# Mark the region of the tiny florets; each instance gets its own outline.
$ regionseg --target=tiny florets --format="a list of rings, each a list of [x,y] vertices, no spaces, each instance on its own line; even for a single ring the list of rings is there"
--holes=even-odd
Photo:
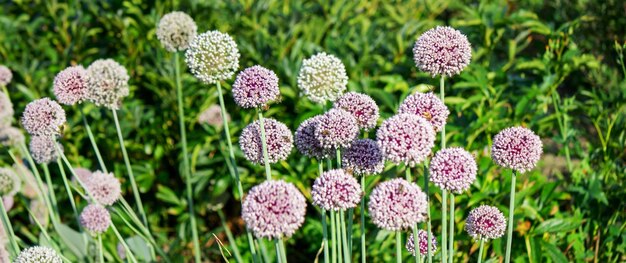
[[[111,59],[100,59],[93,62],[87,69],[87,99],[96,105],[106,107],[112,109],[118,109],[123,98],[129,95],[129,86],[128,82],[130,78],[125,67]]]
[[[370,200],[368,204],[368,210],[373,222],[380,228],[392,231],[396,231],[413,227],[417,223],[424,221],[426,219],[427,205],[426,196],[416,184],[400,178],[396,178],[379,184],[370,195]]]
[[[47,164],[51,162],[55,161],[59,158],[60,154],[57,149],[57,144],[59,147],[59,149],[64,150],[61,146],[53,137],[47,136],[32,136],[29,145],[29,149],[31,154],[34,161],[40,164]]]
[[[11,81],[13,76],[11,70],[7,67],[3,65],[0,65],[0,86],[4,86],[8,85]]]
[[[22,125],[29,134],[34,135],[51,136],[59,134],[61,126],[66,122],[66,113],[58,103],[48,98],[41,98],[28,103],[23,113],[21,121]]]
[[[280,94],[279,85],[279,79],[273,71],[257,65],[246,69],[239,73],[232,87],[233,96],[235,101],[240,107],[247,108],[257,108],[262,107],[273,101],[277,100]]]
[[[13,263],[63,263],[62,259],[56,251],[48,247],[40,246],[34,246],[21,251]]]
[[[173,11],[163,16],[157,26],[156,33],[157,37],[167,51],[173,52],[182,51],[188,48],[189,44],[196,35],[197,33],[197,26],[193,19],[186,13],[178,11]]]
[[[334,102],[334,108],[342,109],[350,113],[354,116],[360,129],[369,130],[376,126],[379,115],[379,110],[378,106],[374,100],[368,95],[354,92],[348,92],[340,97],[337,101]]]
[[[291,132],[286,125],[274,119],[266,118],[264,121],[265,136],[267,145],[268,160],[271,164],[286,159],[290,153],[293,147],[293,137]],[[246,159],[256,164],[263,164],[264,162],[263,158],[262,143],[260,129],[260,122],[257,120],[246,127],[242,132],[239,142],[242,150]]]
[[[465,229],[469,235],[476,239],[483,239],[487,240],[500,238],[504,235],[506,228],[506,220],[502,212],[496,207],[486,205],[482,205],[472,210],[466,220]]]
[[[25,140],[25,138],[23,134],[19,129],[13,127],[9,127],[1,128],[0,126],[0,144],[1,144],[7,147],[19,147]]]
[[[360,185],[354,177],[348,174],[344,170],[338,169],[324,172],[323,174],[314,181],[311,192],[313,204],[327,210],[344,210],[356,207],[359,203],[363,194]]]
[[[315,136],[315,130],[319,122],[321,115],[317,115],[306,120],[302,122],[295,132],[295,143],[296,147],[300,153],[306,156],[315,158],[319,159],[326,158],[330,155],[330,151],[323,148],[320,143]]]
[[[491,150],[491,157],[497,165],[515,170],[521,173],[531,170],[535,168],[541,156],[543,150],[543,146],[540,137],[535,134],[532,130],[521,127],[511,127],[503,130],[494,137],[493,144]]]
[[[94,204],[90,204],[84,208],[80,215],[79,220],[81,224],[86,230],[95,235],[104,233],[109,227],[111,223],[111,219],[109,211],[104,207],[100,205]]]
[[[356,119],[347,111],[340,109],[331,109],[331,110],[322,115],[318,119],[318,123],[315,129],[315,138],[319,141],[321,146],[326,149],[335,149],[347,147],[357,138],[359,131]]]
[[[205,83],[212,84],[231,78],[239,66],[239,59],[240,55],[236,44],[232,37],[227,34],[216,31],[209,31],[194,37],[185,53],[185,60],[192,74]]]
[[[435,154],[430,163],[429,171],[430,175],[430,181],[442,189],[450,191],[458,194],[469,189],[470,185],[475,181],[477,172],[477,165],[474,158],[470,153],[463,149],[458,147],[451,148],[446,148],[441,150]]]
[[[0,168],[0,197],[14,196],[18,192],[20,183],[18,177],[15,172],[15,171],[9,168]]]
[[[198,117],[198,122],[202,124],[202,123],[210,125],[218,128],[223,126],[223,119],[221,110],[220,106],[214,104],[209,107],[201,113]],[[228,122],[230,120],[230,116],[227,111],[225,115]]]
[[[298,86],[304,95],[308,96],[310,100],[319,103],[323,103],[326,101],[335,101],[347,89],[348,78],[344,64],[337,57],[322,52],[315,55],[310,58],[303,61],[297,80]]]
[[[306,199],[293,184],[286,182],[282,181],[266,181],[252,188],[244,200],[242,210],[242,217],[247,226],[254,234],[257,238],[274,238],[289,237],[294,234],[296,230],[300,228],[304,222],[306,210]]]
[[[425,160],[431,152],[434,146],[435,134],[431,124],[425,119],[416,115],[410,114],[398,114],[384,121],[377,132],[377,140],[382,149],[383,155],[386,159],[396,164],[404,163],[412,167]]]
[[[422,229],[418,230],[418,242],[419,250],[421,255],[424,256],[428,254],[428,235],[427,231],[421,230]],[[411,254],[415,255],[415,248],[414,237],[413,232],[411,232],[408,239],[406,244],[406,248]],[[430,241],[431,249],[431,254],[434,255],[437,249],[437,242],[435,237],[434,237],[431,232],[431,243]]]
[[[423,71],[429,73],[433,76],[438,75],[452,76],[460,73],[463,69],[469,65],[472,56],[471,45],[466,36],[459,31],[451,27],[443,26],[438,26],[423,33],[416,42],[413,49],[415,64]]]
[[[382,152],[377,142],[371,139],[358,139],[353,142],[350,147],[347,148],[342,151],[342,166],[358,175],[371,175],[380,174],[384,167],[384,160]]]
[[[445,126],[447,118],[450,112],[443,102],[436,96],[432,93],[416,93],[407,97],[400,106],[398,112],[401,113],[415,114],[424,118],[431,123],[435,131],[440,131]]]
[[[69,67],[58,73],[55,78],[53,84],[53,91],[58,101],[63,104],[68,105],[75,105],[76,103],[80,103],[86,99],[88,94],[87,81],[87,71],[84,67],[79,65],[80,66],[75,66]]]
[[[10,126],[13,118],[14,112],[13,106],[10,99],[4,92],[0,92],[0,128]]]
[[[113,173],[104,173],[100,171],[96,171],[91,174],[90,179],[84,182],[87,189],[91,194],[97,203],[108,206],[114,204],[121,196],[121,185],[119,180],[115,177]]]

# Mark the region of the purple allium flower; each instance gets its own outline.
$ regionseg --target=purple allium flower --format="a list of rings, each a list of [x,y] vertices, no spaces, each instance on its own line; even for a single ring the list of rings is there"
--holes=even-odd
[[[280,94],[279,85],[279,79],[273,71],[257,65],[247,68],[239,73],[232,87],[233,96],[235,101],[240,107],[247,108],[257,108],[262,107],[273,101],[277,100]]]
[[[156,33],[157,37],[167,51],[173,52],[182,51],[188,48],[189,44],[196,35],[197,33],[197,26],[193,19],[186,13],[178,11],[173,11],[163,16],[157,26]]]
[[[219,105],[214,104],[210,106],[205,110],[198,116],[198,121],[201,125],[202,124],[204,123],[215,127],[218,128],[223,126],[223,118],[221,113],[221,109]],[[227,111],[225,114],[227,121],[230,121],[230,116]]]
[[[472,210],[466,220],[465,229],[469,235],[476,239],[496,239],[501,237],[504,235],[506,228],[506,220],[502,212],[496,207],[486,205],[482,205]]]
[[[306,120],[302,122],[298,128],[295,133],[295,141],[296,147],[300,153],[308,157],[311,157],[319,159],[327,158],[331,153],[329,150],[322,148],[321,144],[315,136],[315,130],[319,122],[321,115],[317,115]]]
[[[433,76],[438,75],[444,75],[449,77],[460,73],[470,63],[472,54],[471,45],[466,36],[459,31],[451,27],[443,26],[438,26],[423,33],[416,42],[413,49],[415,64],[423,71],[429,73]]]
[[[240,55],[236,44],[232,37],[227,34],[216,31],[209,31],[194,37],[185,53],[185,60],[191,72],[195,77],[208,84],[214,84],[223,80],[230,79],[239,66],[239,59]]]
[[[111,223],[111,218],[108,210],[104,207],[100,205],[96,204],[90,204],[84,208],[80,215],[79,220],[82,226],[89,232],[94,235],[102,234],[108,229]]]
[[[56,251],[51,248],[42,246],[34,246],[21,251],[13,263],[63,263],[62,259]]]
[[[425,160],[431,152],[434,146],[435,134],[433,127],[426,119],[413,114],[398,114],[384,121],[377,132],[377,140],[383,152],[385,159],[397,164],[404,163],[412,167]]]
[[[4,86],[8,85],[11,81],[13,76],[11,70],[7,67],[3,65],[0,65],[0,86]]]
[[[313,204],[326,210],[344,210],[355,207],[360,203],[363,193],[360,185],[354,177],[340,169],[325,171],[323,174],[314,181],[311,192]]]
[[[381,149],[377,142],[371,139],[358,139],[353,142],[350,147],[347,148],[342,151],[342,166],[358,175],[371,175],[380,174],[384,167],[384,160]]]
[[[264,118],[264,124],[265,134],[267,146],[268,160],[271,164],[286,159],[290,153],[293,147],[293,137],[291,132],[285,124],[270,118]],[[242,150],[246,159],[256,164],[263,164],[264,162],[263,157],[262,144],[259,121],[257,120],[246,127],[242,132],[239,142]]]
[[[57,161],[60,156],[55,144],[58,144],[60,149],[63,150],[60,144],[53,138],[49,136],[32,136],[29,145],[29,149],[31,154],[34,161],[40,164],[47,164],[51,162]]]
[[[87,70],[81,65],[69,67],[67,68],[57,74],[54,80],[53,87],[53,91],[58,101],[63,104],[68,105],[75,105],[76,103],[80,103],[86,99],[88,94],[87,81]]]
[[[438,97],[432,93],[420,93],[418,92],[407,97],[400,106],[398,112],[401,113],[415,114],[424,118],[431,123],[435,131],[439,131],[445,126],[447,118],[450,112],[443,102]]]
[[[123,98],[129,95],[129,86],[128,82],[130,78],[125,67],[111,59],[100,59],[93,62],[87,69],[87,99],[96,105],[106,107],[110,109],[118,109],[119,106]]]
[[[21,123],[27,132],[32,135],[38,135],[47,136],[58,135],[60,132],[60,128],[66,121],[66,113],[58,103],[48,98],[41,98],[28,103],[22,115]]]
[[[300,228],[305,219],[306,207],[306,199],[293,184],[281,180],[279,181],[266,181],[252,188],[244,200],[242,210],[242,217],[247,226],[254,234],[257,238],[272,238],[289,237],[294,234],[296,230]]]
[[[421,255],[424,256],[428,254],[428,235],[427,231],[421,230],[422,229],[418,230],[418,242],[419,250]],[[406,244],[406,248],[411,254],[415,256],[415,248],[414,237],[413,232],[411,232],[408,239]],[[431,243],[430,241],[431,249],[431,253],[434,255],[437,249],[437,242],[435,236],[434,237],[431,232]]]
[[[0,92],[0,128],[10,126],[11,124],[14,113],[13,105],[12,104],[9,97],[3,92]]]
[[[0,168],[0,197],[13,196],[19,191],[20,183],[19,179],[14,170],[9,168]]]
[[[74,168],[74,174],[75,174],[77,178],[73,178],[72,179],[73,181],[77,181],[77,179],[81,182],[83,183],[87,183],[90,180],[92,173],[91,171],[85,168],[84,168],[76,167],[78,168]]]
[[[369,130],[376,126],[379,115],[379,110],[378,106],[374,100],[368,95],[354,92],[348,92],[340,97],[337,101],[334,102],[334,108],[342,109],[350,113],[354,116],[360,129]]]
[[[442,189],[450,191],[458,194],[469,189],[470,185],[475,181],[477,172],[477,165],[473,156],[465,150],[459,147],[452,147],[443,149],[437,152],[430,162],[429,172],[430,174],[430,181]]]
[[[310,58],[303,61],[297,80],[298,86],[305,95],[314,102],[319,103],[323,103],[328,100],[333,101],[340,97],[347,87],[348,79],[345,67],[341,61],[337,57],[322,52],[315,55]]]
[[[315,129],[315,138],[319,141],[321,146],[326,149],[335,149],[349,146],[358,136],[359,130],[356,119],[349,112],[339,109],[331,109],[317,119],[318,123]]]
[[[0,144],[1,144],[7,147],[19,147],[25,140],[25,138],[23,134],[19,129],[13,127],[9,127],[1,128],[0,126]]]
[[[401,178],[396,178],[381,183],[375,187],[370,196],[368,207],[369,214],[375,224],[380,228],[392,231],[396,231],[413,227],[417,223],[424,221],[426,219],[427,207],[426,195],[422,191],[415,183],[409,182]]]
[[[111,173],[106,173],[99,171],[94,171],[87,182],[82,182],[86,185],[84,185],[91,194],[97,203],[107,206],[114,204],[121,196],[121,185],[119,180]]]
[[[497,165],[515,170],[521,173],[531,170],[536,166],[541,156],[543,149],[542,143],[540,137],[535,134],[532,130],[521,127],[511,127],[503,130],[494,137],[491,153],[491,157]]]

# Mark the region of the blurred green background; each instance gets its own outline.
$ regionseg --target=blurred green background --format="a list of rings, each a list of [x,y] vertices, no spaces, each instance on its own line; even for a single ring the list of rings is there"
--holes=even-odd
[[[475,261],[479,246],[463,231],[464,221],[471,208],[484,204],[496,205],[508,215],[510,172],[497,167],[488,156],[492,137],[503,128],[522,124],[538,133],[544,141],[544,155],[538,168],[518,177],[513,254],[516,262],[626,262],[626,191],[624,185],[626,170],[626,86],[623,50],[626,38],[626,3],[618,0],[595,1],[591,0],[449,1],[428,0],[414,1],[136,1],[0,1],[0,62],[13,70],[14,81],[8,86],[18,117],[31,99],[52,95],[52,79],[67,66],[78,64],[86,66],[98,58],[113,58],[129,69],[131,93],[124,101],[120,113],[123,132],[153,232],[167,252],[182,263],[192,259],[184,185],[178,169],[182,166],[175,95],[173,56],[161,47],[154,30],[161,15],[177,9],[188,13],[197,22],[199,32],[216,29],[232,35],[241,50],[240,69],[257,64],[275,70],[281,81],[282,102],[271,105],[266,115],[284,122],[293,130],[306,118],[323,112],[323,108],[301,97],[295,81],[303,59],[322,51],[337,55],[345,64],[350,80],[348,89],[369,94],[380,104],[382,118],[393,116],[400,101],[417,88],[424,89],[439,82],[414,67],[411,48],[419,34],[437,25],[450,25],[465,33],[473,46],[472,64],[460,75],[447,80],[446,103],[451,111],[447,126],[448,145],[465,147],[478,157],[479,176],[469,192],[456,197],[456,262]],[[231,228],[244,261],[249,259],[238,195],[224,162],[223,130],[197,124],[197,115],[218,100],[215,87],[202,84],[186,71],[183,77],[188,136],[193,158],[194,191],[204,257],[211,262],[222,261],[218,239],[233,252],[223,227]],[[113,169],[118,177],[127,178],[110,112],[83,103],[109,169]],[[81,123],[79,108],[65,108],[69,118],[62,140],[69,159],[78,166],[97,169],[96,159]],[[287,243],[288,259],[312,263],[321,244],[319,212],[309,204],[307,222]],[[274,177],[295,183],[310,200],[310,186],[317,175],[315,162],[293,151],[289,159],[273,166]],[[394,259],[393,234],[378,230],[366,219],[369,261],[382,262]],[[32,226],[25,211],[28,202],[16,197],[16,206],[9,213],[17,233],[28,243],[37,243],[38,230]],[[255,117],[253,111],[236,108],[228,91],[226,97],[234,140]],[[264,180],[262,167],[248,163],[237,148],[245,190]],[[505,238],[488,243],[487,258],[496,263],[503,258]],[[402,169],[389,164],[382,175],[368,179],[368,192],[380,180],[402,175]],[[440,232],[439,189],[431,187],[435,233]],[[110,231],[105,238],[106,248],[112,255],[118,242]],[[6,151],[0,151],[0,165],[12,164]],[[59,176],[55,176],[61,203],[65,202]],[[132,201],[129,182],[122,178],[127,199]],[[65,207],[64,221],[73,222],[71,208]],[[132,233],[129,229],[121,228],[123,236]],[[232,80],[222,84],[229,90]]]

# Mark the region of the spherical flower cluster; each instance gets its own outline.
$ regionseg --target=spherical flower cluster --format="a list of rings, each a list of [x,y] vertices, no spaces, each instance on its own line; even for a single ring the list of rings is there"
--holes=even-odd
[[[0,144],[1,144],[7,147],[19,147],[25,140],[25,138],[23,134],[19,129],[12,127],[6,127],[4,128],[0,128]]]
[[[536,166],[541,156],[543,150],[543,146],[540,137],[535,134],[532,130],[521,127],[511,127],[503,130],[494,137],[493,144],[491,150],[491,156],[497,165],[515,170],[521,173],[531,170]]]
[[[372,191],[368,205],[368,210],[373,222],[380,228],[392,231],[396,231],[413,227],[417,223],[426,220],[427,206],[426,196],[416,184],[400,178],[396,178],[391,180],[381,183]]]
[[[434,146],[435,134],[431,124],[425,119],[416,115],[410,114],[398,114],[384,121],[377,132],[377,140],[386,159],[396,164],[404,163],[412,167],[426,159]]]
[[[319,159],[326,158],[331,154],[329,150],[322,148],[321,144],[315,136],[315,130],[319,122],[320,115],[309,118],[302,122],[295,132],[295,143],[296,147],[300,153],[306,156]]]
[[[314,181],[311,192],[313,204],[326,210],[344,210],[356,207],[359,203],[363,194],[360,185],[354,177],[348,174],[344,170],[338,169],[325,172]]]
[[[91,178],[92,172],[89,170],[85,168],[76,167],[78,168],[74,168],[74,174],[75,174],[77,178],[72,178],[73,180],[82,182],[83,183],[87,183]]]
[[[19,181],[18,177],[12,169],[8,168],[0,168],[0,197],[12,196],[16,194],[19,189]]]
[[[451,148],[446,148],[441,150],[435,154],[430,163],[429,171],[430,175],[430,181],[442,189],[459,194],[469,189],[470,185],[475,181],[477,172],[477,165],[473,156],[465,150],[459,147],[455,147]]]
[[[53,138],[48,136],[32,136],[29,145],[29,149],[31,154],[34,161],[40,164],[47,164],[51,162],[55,161],[59,158],[60,154],[58,151],[57,144],[62,151],[61,145]]]
[[[301,227],[305,219],[306,207],[306,199],[293,184],[286,182],[282,181],[266,181],[252,188],[243,202],[242,213],[242,217],[247,226],[254,234],[257,238],[272,238],[289,237],[295,233],[295,231]]]
[[[197,33],[197,28],[196,24],[192,18],[184,12],[175,11],[164,15],[159,22],[157,26],[156,33],[157,37],[164,47],[167,50],[171,52],[182,51],[188,48],[189,44],[196,35]]]
[[[75,66],[69,67],[58,73],[53,82],[53,91],[58,101],[63,104],[68,105],[75,105],[76,103],[80,103],[87,98],[88,91],[87,84],[87,71],[84,67],[79,65],[80,66]]]
[[[470,62],[472,54],[471,46],[466,36],[459,31],[451,27],[445,27],[440,26],[427,31],[420,36],[416,42],[413,49],[415,64],[423,71],[429,73],[433,76],[438,75],[452,76],[460,73]]]
[[[96,171],[92,173],[91,178],[86,182],[84,182],[87,189],[91,194],[97,203],[101,204],[106,206],[114,204],[121,196],[121,185],[119,180],[111,173],[105,173],[100,171]]]
[[[223,119],[221,110],[220,106],[214,104],[209,107],[200,114],[198,118],[198,122],[201,124],[207,124],[216,127],[222,127],[223,125]],[[227,111],[225,114],[227,122],[228,121],[230,120],[230,116]]]
[[[11,81],[13,76],[11,70],[7,67],[3,65],[0,65],[0,86],[4,86],[8,85]]]
[[[350,113],[354,116],[360,129],[369,130],[376,126],[379,115],[379,110],[378,106],[374,100],[368,95],[354,92],[348,92],[340,97],[337,101],[334,102],[334,108],[342,109]]]
[[[424,256],[428,254],[428,235],[427,231],[422,230],[418,230],[418,241],[419,251],[422,256]],[[406,248],[411,254],[415,255],[415,247],[414,236],[412,232],[411,233],[406,244]],[[431,243],[430,241],[431,249],[431,255],[435,255],[434,254],[437,249],[437,242],[435,237],[434,237],[431,232]]]
[[[9,97],[3,92],[0,92],[0,128],[10,126],[14,113],[13,105],[12,104]]]
[[[129,95],[129,87],[128,82],[130,78],[125,67],[111,59],[100,59],[93,62],[87,69],[87,84],[88,86],[87,99],[98,106],[103,106],[112,109],[117,109],[121,103],[121,100],[125,97]]]
[[[271,164],[286,159],[290,153],[293,147],[293,137],[291,132],[286,125],[273,119],[268,118],[264,120],[264,127],[267,146],[268,160]],[[239,142],[245,158],[251,162],[258,164],[264,164],[263,156],[262,143],[260,129],[260,122],[257,120],[246,127],[242,132]]]
[[[333,101],[340,97],[347,87],[348,79],[345,67],[341,61],[335,56],[324,53],[319,53],[303,61],[302,66],[297,79],[298,86],[302,91],[304,95],[308,96],[310,100],[319,103],[323,103],[328,100]]]
[[[50,248],[42,246],[34,246],[21,251],[13,263],[63,263],[62,259],[56,251]]]
[[[415,114],[424,118],[431,123],[435,131],[440,131],[445,126],[447,118],[450,112],[443,102],[435,95],[430,92],[428,93],[416,93],[407,97],[400,106],[398,112],[401,113]]]
[[[104,207],[100,205],[94,204],[90,204],[84,208],[80,215],[79,220],[82,226],[88,231],[92,234],[96,235],[104,233],[109,227],[111,223],[111,218],[108,210]]]
[[[376,141],[369,139],[358,139],[353,142],[350,147],[347,148],[342,151],[342,166],[358,175],[371,175],[380,174],[384,167],[384,160],[381,148]]]
[[[273,101],[277,100],[280,94],[279,85],[279,79],[273,71],[257,65],[246,69],[239,73],[232,87],[233,96],[235,101],[240,107],[247,108],[257,108],[262,107]]]
[[[502,212],[496,207],[485,205],[481,205],[470,212],[465,224],[465,229],[469,235],[476,239],[496,239],[501,237],[504,235],[506,228],[506,220]]]
[[[223,80],[230,79],[239,66],[239,59],[240,55],[236,44],[232,37],[227,34],[216,31],[209,31],[196,36],[191,42],[185,54],[185,60],[192,74],[202,81],[208,84],[214,84]]]
[[[319,141],[321,146],[326,149],[335,149],[349,146],[358,136],[359,130],[356,119],[349,112],[339,109],[332,109],[319,117],[317,126],[315,128],[315,138]]]
[[[60,132],[60,128],[66,121],[66,113],[58,103],[48,98],[41,98],[28,103],[22,115],[21,123],[27,132],[32,135],[38,135],[47,136],[58,135]]]

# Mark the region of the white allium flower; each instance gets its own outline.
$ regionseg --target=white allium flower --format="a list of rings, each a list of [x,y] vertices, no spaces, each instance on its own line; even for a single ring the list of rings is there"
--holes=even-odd
[[[209,31],[196,36],[191,42],[185,54],[185,60],[192,74],[205,83],[212,84],[231,78],[239,66],[239,59],[240,55],[236,44],[232,37],[227,34],[216,31]]]
[[[197,35],[197,26],[193,19],[186,13],[178,11],[174,11],[164,15],[158,23],[156,33],[157,37],[164,47],[167,50],[171,52],[182,51],[188,48],[190,42]]]
[[[348,78],[344,64],[337,57],[322,52],[315,55],[310,58],[303,61],[297,80],[298,86],[309,99],[317,103],[323,103],[328,100],[333,102],[340,97],[347,88]]]

